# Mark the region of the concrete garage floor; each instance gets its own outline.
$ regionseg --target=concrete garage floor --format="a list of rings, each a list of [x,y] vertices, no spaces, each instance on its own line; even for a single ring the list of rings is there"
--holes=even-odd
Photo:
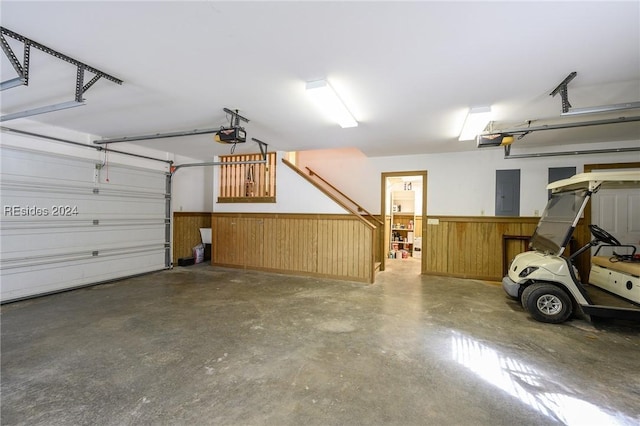
[[[593,324],[580,319],[556,326],[535,322],[494,283],[418,275],[408,260],[391,261],[374,285],[231,270],[199,265],[1,306],[2,336],[2,425],[50,425],[415,425],[638,424],[640,420],[640,325],[609,322]]]

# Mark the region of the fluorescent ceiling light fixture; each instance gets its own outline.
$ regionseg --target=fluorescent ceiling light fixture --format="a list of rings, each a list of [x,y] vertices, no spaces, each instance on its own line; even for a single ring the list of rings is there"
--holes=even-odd
[[[306,92],[310,97],[328,117],[337,122],[342,128],[357,127],[358,123],[346,107],[337,94],[327,81],[323,80],[319,80],[306,83]]]
[[[490,121],[491,117],[491,106],[484,106],[482,107],[474,107],[469,110],[459,137],[459,141],[475,140],[477,135],[481,133],[486,127]]]

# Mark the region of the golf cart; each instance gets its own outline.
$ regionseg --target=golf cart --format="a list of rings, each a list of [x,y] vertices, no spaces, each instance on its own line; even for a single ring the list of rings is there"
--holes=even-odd
[[[608,232],[595,225],[589,225],[593,240],[567,257],[562,256],[592,194],[603,188],[640,188],[640,171],[614,172],[584,173],[549,184],[547,188],[551,190],[552,194],[530,241],[529,251],[517,255],[509,266],[508,275],[503,278],[502,285],[506,293],[513,298],[521,301],[522,305],[536,320],[549,323],[562,323],[579,310],[590,316],[640,320],[640,260],[636,254],[636,247],[631,244],[622,244]],[[598,247],[593,259],[589,285],[580,281],[574,261],[580,254]],[[606,246],[614,248],[611,256],[597,256],[599,249]]]

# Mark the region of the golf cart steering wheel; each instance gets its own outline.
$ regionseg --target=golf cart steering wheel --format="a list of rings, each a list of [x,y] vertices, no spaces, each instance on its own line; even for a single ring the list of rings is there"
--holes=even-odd
[[[610,245],[616,246],[620,246],[622,244],[618,240],[605,230],[594,224],[589,225],[590,230],[592,234],[597,240]]]

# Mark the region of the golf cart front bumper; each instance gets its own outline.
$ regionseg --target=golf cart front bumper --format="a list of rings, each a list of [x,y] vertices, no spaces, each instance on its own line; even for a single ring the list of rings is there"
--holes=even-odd
[[[519,296],[520,284],[515,282],[508,277],[510,276],[505,276],[502,280],[502,286],[505,292],[510,296],[514,298],[518,298]]]

